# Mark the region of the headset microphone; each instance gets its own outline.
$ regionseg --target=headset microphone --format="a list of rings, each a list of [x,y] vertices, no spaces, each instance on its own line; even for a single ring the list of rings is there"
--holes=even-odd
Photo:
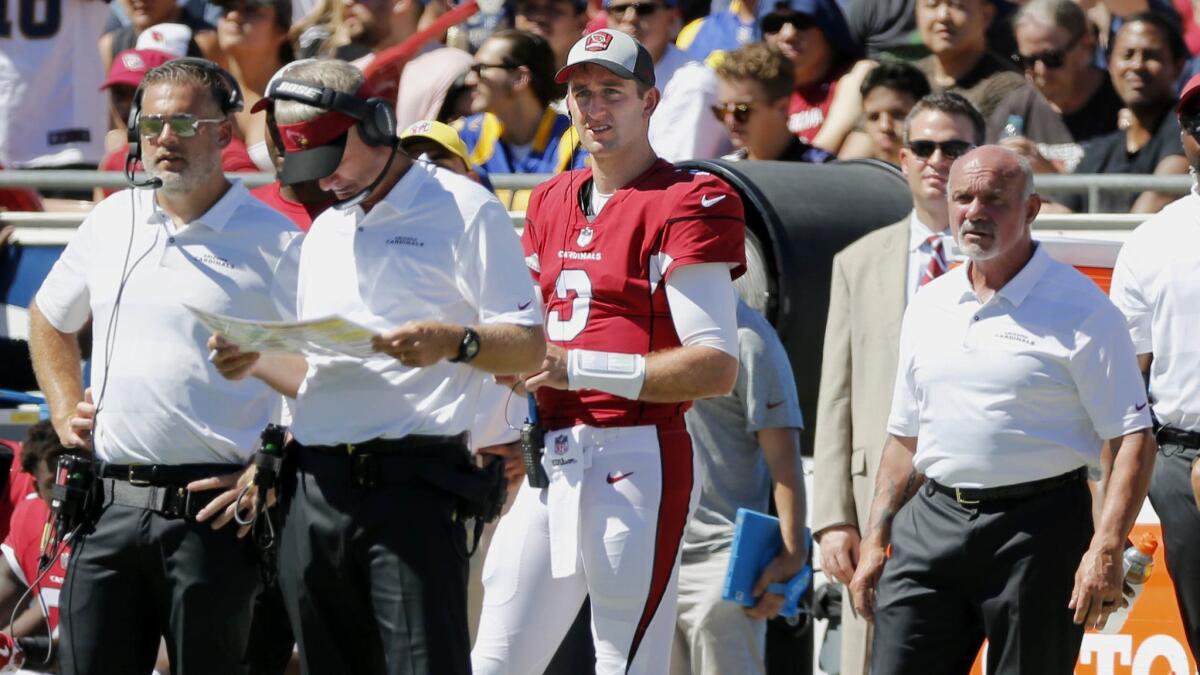
[[[162,179],[158,177],[150,177],[144,180],[137,180],[135,176],[133,167],[137,160],[132,157],[127,157],[125,168],[125,177],[129,185],[135,188],[144,189],[157,189],[162,187],[163,183]]]

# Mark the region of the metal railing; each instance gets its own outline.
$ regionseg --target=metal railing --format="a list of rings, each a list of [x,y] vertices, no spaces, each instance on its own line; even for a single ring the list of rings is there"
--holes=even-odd
[[[0,187],[42,188],[60,190],[87,190],[95,187],[108,188],[123,188],[129,186],[123,172],[109,172],[78,170],[0,170]],[[488,177],[495,189],[530,189],[550,178],[552,174],[493,174]],[[227,174],[231,177],[243,180],[248,187],[257,187],[274,181],[275,177],[268,173],[239,173]]]
[[[1035,186],[1039,192],[1049,195],[1069,193],[1083,193],[1087,195],[1088,213],[1094,213],[1101,191],[1155,191],[1172,194],[1185,194],[1192,188],[1193,180],[1189,175],[1162,176],[1138,174],[1105,174],[1071,175],[1040,174],[1035,177]],[[73,170],[0,170],[0,187],[23,187],[77,190],[86,190],[94,187],[119,188],[128,186],[122,172],[108,172]],[[491,174],[489,179],[495,189],[502,190],[530,189],[550,178],[552,174]],[[229,176],[241,179],[251,188],[272,182],[274,178],[270,173],[234,173]]]

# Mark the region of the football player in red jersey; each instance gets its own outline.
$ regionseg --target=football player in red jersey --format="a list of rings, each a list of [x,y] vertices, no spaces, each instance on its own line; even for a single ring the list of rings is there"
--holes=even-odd
[[[651,58],[643,46],[624,33],[600,29],[577,42],[557,78],[568,85],[568,106],[576,130],[592,157],[592,168],[562,174],[538,187],[530,198],[523,238],[527,263],[545,301],[548,352],[542,370],[524,381],[535,394],[546,435],[543,465],[549,477],[548,489],[523,486],[510,513],[501,520],[484,566],[484,607],[471,664],[476,675],[542,672],[586,597],[590,595],[597,673],[666,674],[674,628],[678,563],[684,525],[699,496],[699,482],[683,415],[691,400],[729,393],[737,376],[736,299],[731,280],[744,270],[744,220],[740,198],[729,186],[709,174],[677,168],[656,156],[647,138],[649,120],[659,100]]]

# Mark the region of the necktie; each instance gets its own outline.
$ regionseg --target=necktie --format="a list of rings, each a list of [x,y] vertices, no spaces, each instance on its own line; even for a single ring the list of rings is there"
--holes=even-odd
[[[925,269],[921,278],[919,286],[923,286],[934,279],[942,275],[947,269],[947,263],[945,257],[943,243],[943,239],[941,235],[935,234],[929,236],[925,242],[931,246],[931,254],[929,262]]]

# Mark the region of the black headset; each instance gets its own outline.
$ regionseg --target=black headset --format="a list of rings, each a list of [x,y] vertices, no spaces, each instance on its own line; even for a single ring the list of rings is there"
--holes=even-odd
[[[211,93],[214,101],[218,101],[223,115],[239,112],[244,108],[244,98],[239,85],[232,75],[209,60],[195,57],[185,57],[170,60],[166,64],[184,64],[198,68],[217,76],[224,86],[213,86]],[[126,178],[133,187],[156,188],[162,185],[161,179],[153,178],[142,181],[136,180],[133,175],[133,166],[142,159],[141,136],[138,127],[145,84],[144,79],[135,91],[127,123],[127,139],[128,147],[125,164]]]
[[[367,145],[396,147],[398,143],[397,120],[392,104],[382,98],[374,97],[366,100],[316,84],[281,78],[270,83],[264,97],[273,100],[287,100],[301,103],[323,110],[341,113],[357,120],[357,128],[360,136]]]

